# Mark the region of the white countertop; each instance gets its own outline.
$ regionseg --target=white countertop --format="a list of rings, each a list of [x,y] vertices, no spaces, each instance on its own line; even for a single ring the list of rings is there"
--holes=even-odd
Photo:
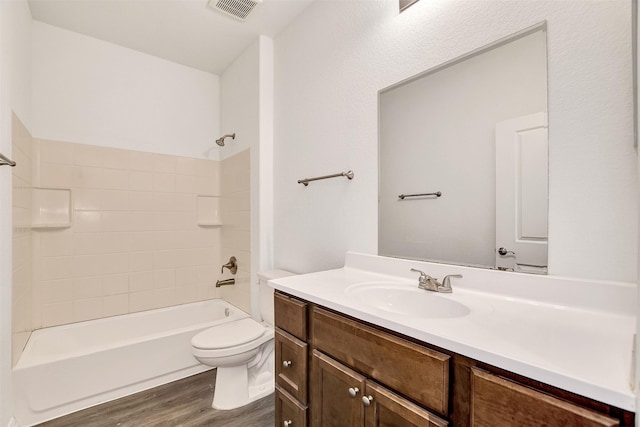
[[[636,323],[636,288],[634,284],[590,281],[544,276],[536,276],[348,253],[344,268],[272,280],[268,283],[276,289],[357,318],[466,356],[551,385],[635,413],[635,395],[631,389],[633,339]],[[470,307],[470,313],[462,317],[444,318],[415,317],[375,308],[345,291],[357,284],[380,282],[416,288],[418,274],[408,271],[412,266],[440,279],[446,274],[464,274],[463,279],[452,279],[453,294],[437,294]]]

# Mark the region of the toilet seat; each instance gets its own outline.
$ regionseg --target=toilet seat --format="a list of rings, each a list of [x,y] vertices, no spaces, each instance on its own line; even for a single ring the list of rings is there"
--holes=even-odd
[[[257,322],[251,318],[245,318],[236,321],[214,326],[195,335],[192,339],[192,352],[195,357],[210,358],[223,357],[237,355],[249,351],[257,351],[259,346],[268,341],[274,337],[274,331]]]
[[[265,332],[265,327],[251,318],[246,318],[212,327],[197,334],[192,338],[192,345],[197,348],[205,350],[215,350],[238,346],[254,340],[261,336]]]

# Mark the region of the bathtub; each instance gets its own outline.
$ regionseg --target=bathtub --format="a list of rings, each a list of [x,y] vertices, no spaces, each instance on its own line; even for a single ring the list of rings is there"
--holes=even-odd
[[[191,354],[191,338],[198,332],[217,324],[248,317],[248,314],[222,300],[216,299],[200,302],[37,330],[33,332],[13,372],[14,398],[14,415],[20,426],[25,427],[198,373],[205,371],[211,367],[199,364]]]

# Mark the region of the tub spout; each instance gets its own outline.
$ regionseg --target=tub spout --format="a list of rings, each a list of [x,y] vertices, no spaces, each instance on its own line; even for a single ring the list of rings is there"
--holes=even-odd
[[[216,281],[216,285],[214,286],[218,287],[231,285],[235,285],[235,280],[234,278],[230,278],[232,279],[218,280]]]

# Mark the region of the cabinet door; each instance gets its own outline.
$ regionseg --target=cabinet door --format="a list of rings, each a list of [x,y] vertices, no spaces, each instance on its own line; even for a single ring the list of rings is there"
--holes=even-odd
[[[471,425],[476,427],[483,426],[500,427],[504,426],[523,427],[546,426],[581,427],[612,427],[620,425],[618,421],[609,417],[578,406],[533,389],[524,386],[476,368],[472,368],[471,399]]]
[[[446,421],[434,415],[422,408],[397,395],[389,390],[371,381],[367,381],[365,392],[365,427],[444,427],[448,425]]]
[[[312,374],[310,379],[311,395],[311,404],[310,408],[312,421],[312,427],[362,427],[364,422],[364,407],[362,403],[362,391],[365,387],[365,378],[354,371],[319,352],[314,349],[312,359]]]

